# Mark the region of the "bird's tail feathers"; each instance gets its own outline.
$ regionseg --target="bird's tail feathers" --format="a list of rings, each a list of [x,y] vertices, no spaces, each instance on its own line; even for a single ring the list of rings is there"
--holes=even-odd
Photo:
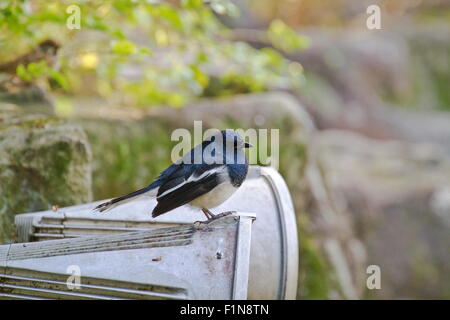
[[[112,199],[109,201],[103,203],[94,208],[94,211],[104,212],[123,204],[124,204],[133,200],[138,197],[146,195],[151,195],[151,191],[153,191],[156,187],[152,185],[150,185],[146,187],[133,192],[127,195],[126,195]]]

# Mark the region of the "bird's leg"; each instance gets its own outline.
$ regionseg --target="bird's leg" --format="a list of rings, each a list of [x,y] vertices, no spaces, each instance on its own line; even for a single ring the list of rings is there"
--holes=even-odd
[[[207,215],[208,221],[212,221],[225,216],[236,213],[236,211],[229,211],[223,212],[219,214],[214,214],[209,210],[205,208],[201,208],[206,217]]]
[[[215,215],[210,212],[207,208],[201,208],[202,212],[203,212],[207,219],[206,221],[197,221],[193,224],[195,225],[199,225],[198,226],[202,225],[206,225],[207,224],[215,219]]]
[[[215,219],[215,215],[214,214],[213,215],[211,211],[206,208],[203,208],[201,209],[202,211],[205,215],[208,220],[210,220]]]

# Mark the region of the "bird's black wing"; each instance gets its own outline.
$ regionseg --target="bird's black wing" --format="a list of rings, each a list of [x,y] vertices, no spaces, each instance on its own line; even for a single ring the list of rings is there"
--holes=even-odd
[[[225,167],[222,165],[190,165],[183,169],[177,170],[177,174],[171,176],[158,190],[157,201],[159,202],[152,212],[152,216],[155,217],[185,204],[208,192],[224,181],[224,177]]]

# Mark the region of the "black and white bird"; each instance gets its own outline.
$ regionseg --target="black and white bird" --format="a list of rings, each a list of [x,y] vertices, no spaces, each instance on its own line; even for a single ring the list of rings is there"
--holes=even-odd
[[[209,209],[216,207],[226,200],[239,188],[246,178],[248,170],[248,163],[244,149],[251,147],[236,131],[227,129],[218,132],[195,147],[176,162],[160,173],[159,177],[148,186],[124,196],[118,197],[99,205],[94,209],[101,212],[105,211],[144,195],[156,196],[157,204],[152,213],[153,218],[186,204],[202,210],[209,221],[217,217]]]

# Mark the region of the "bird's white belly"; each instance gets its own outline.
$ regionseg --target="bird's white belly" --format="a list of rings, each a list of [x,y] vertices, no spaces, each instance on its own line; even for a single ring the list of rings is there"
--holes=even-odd
[[[191,201],[189,204],[201,208],[213,208],[219,205],[228,199],[237,189],[237,188],[233,186],[230,182],[227,181],[220,184],[213,189],[209,192]]]

